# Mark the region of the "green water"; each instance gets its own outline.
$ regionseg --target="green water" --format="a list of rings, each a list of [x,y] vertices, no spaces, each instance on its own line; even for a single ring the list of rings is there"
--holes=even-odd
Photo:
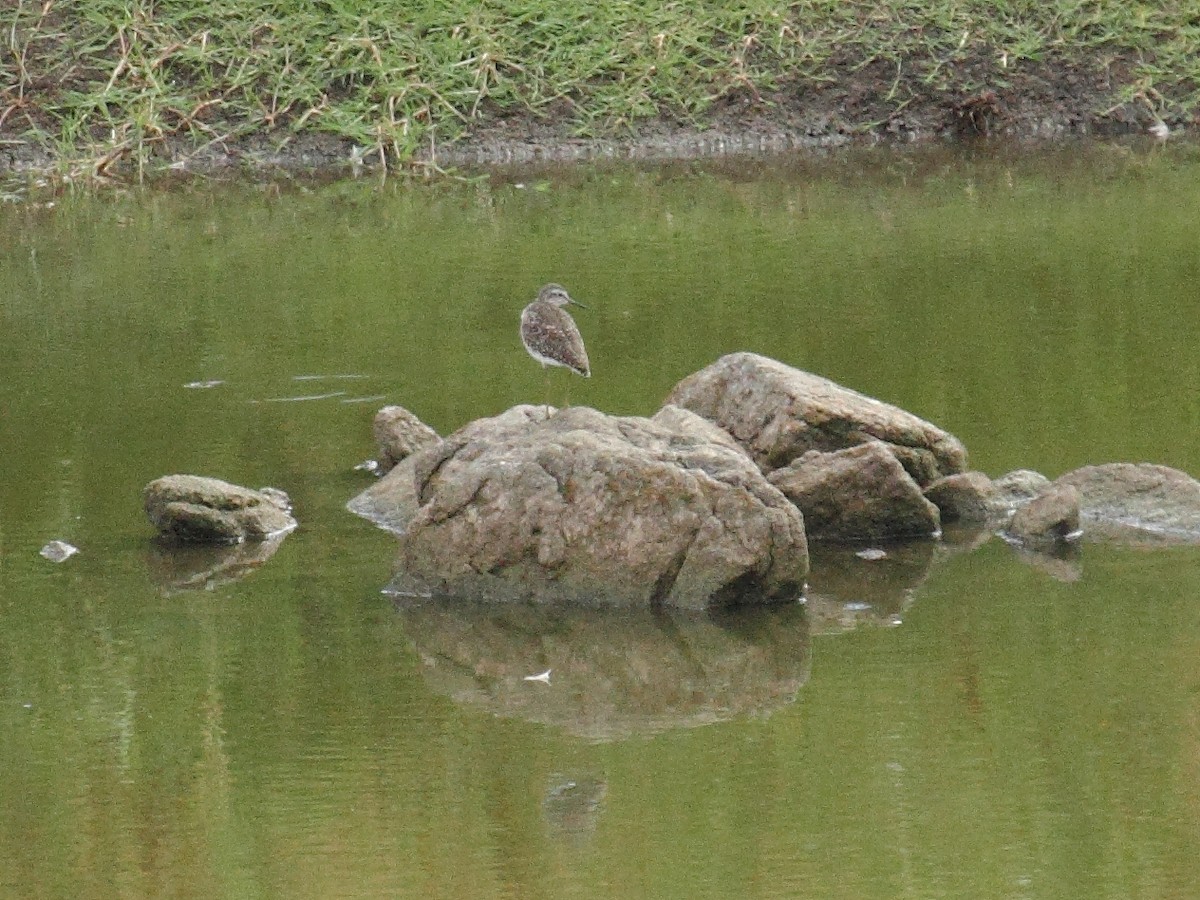
[[[1083,547],[1079,559],[1030,565],[999,540],[946,555],[929,546],[896,563],[895,582],[837,564],[813,570],[812,593],[855,602],[840,613],[788,610],[726,622],[678,621],[395,609],[379,591],[388,581],[392,539],[342,510],[368,477],[352,468],[372,453],[368,424],[379,405],[401,402],[442,431],[543,395],[542,371],[520,349],[516,317],[543,281],[559,280],[592,309],[578,314],[595,377],[570,383],[572,401],[623,414],[651,414],[675,381],[731,350],[756,350],[904,407],[956,433],[988,474],[1029,466],[1052,476],[1085,463],[1146,459],[1200,474],[1200,154],[1190,147],[1078,146],[957,156],[889,151],[746,165],[549,171],[446,186],[367,182],[184,186],[62,195],[0,208],[0,897],[1196,897],[1200,887],[1200,551]],[[180,589],[186,568],[154,545],[139,505],[142,485],[176,471],[289,490],[302,526],[245,578]],[[55,537],[82,549],[58,566],[37,555]],[[550,685],[522,680],[553,663]]]

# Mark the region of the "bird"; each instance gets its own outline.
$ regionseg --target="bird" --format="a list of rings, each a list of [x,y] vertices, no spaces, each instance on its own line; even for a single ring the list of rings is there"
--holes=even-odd
[[[571,298],[565,288],[558,284],[550,283],[541,288],[536,299],[524,308],[521,315],[520,334],[523,345],[531,357],[542,365],[546,372],[547,402],[549,393],[549,366],[562,366],[586,378],[590,378],[590,365],[582,337],[566,306],[574,305],[587,309],[585,305]]]

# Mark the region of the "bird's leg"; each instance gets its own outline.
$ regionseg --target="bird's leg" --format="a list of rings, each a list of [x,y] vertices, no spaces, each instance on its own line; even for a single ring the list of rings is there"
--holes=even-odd
[[[544,394],[546,414],[546,418],[549,419],[551,412],[551,407],[549,402],[551,389],[550,367],[543,363],[544,377]]]

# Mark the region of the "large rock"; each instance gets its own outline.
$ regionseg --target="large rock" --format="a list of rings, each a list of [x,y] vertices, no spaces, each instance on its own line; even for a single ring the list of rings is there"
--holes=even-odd
[[[169,538],[194,541],[232,543],[247,540],[265,540],[295,528],[297,523],[290,513],[290,501],[284,492],[271,488],[253,490],[213,478],[190,475],[173,475],[159,478],[144,488],[144,506],[149,519],[162,535]]]
[[[604,605],[703,607],[797,599],[807,570],[807,546],[801,516],[722,431],[687,411],[667,407],[652,419],[613,417],[579,406],[546,417],[544,407],[518,406],[497,417],[475,421],[433,447],[412,456],[349,504],[350,510],[400,534],[398,574],[437,593],[500,599],[572,600]]]
[[[809,451],[834,451],[874,441],[883,442],[921,486],[966,469],[966,450],[954,436],[903,410],[841,386],[832,381],[753,353],[732,353],[678,383],[665,401],[688,409],[724,428],[741,444],[766,473],[785,466]]]
[[[887,446],[877,440],[831,453],[811,451],[785,467],[772,472],[767,478],[803,512],[807,536],[814,540],[863,541],[935,535],[940,529],[938,508],[923,496],[922,491]]]
[[[1074,486],[1081,494],[1081,516],[1086,525],[1088,538],[1160,543],[1200,543],[1200,482],[1182,471],[1155,464],[1111,463],[1080,468],[1058,478],[1053,484]]]

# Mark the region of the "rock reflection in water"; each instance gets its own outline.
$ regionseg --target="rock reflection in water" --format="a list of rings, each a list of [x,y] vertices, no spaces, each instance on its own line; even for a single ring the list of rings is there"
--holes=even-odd
[[[880,558],[862,558],[857,546],[816,543],[810,545],[810,566],[806,603],[813,635],[851,630],[861,624],[894,625],[900,622],[903,611],[911,604],[914,594],[926,579],[935,559],[938,542],[931,540],[918,540],[883,545],[886,555]]]
[[[587,841],[594,833],[601,817],[603,801],[607,793],[607,782],[599,778],[585,775],[574,777],[556,774],[552,778],[542,804],[543,814],[552,834],[574,844],[581,844]]]
[[[1077,541],[1060,541],[1043,548],[1030,548],[1018,546],[1014,547],[1015,556],[1020,561],[1060,582],[1071,583],[1078,581],[1082,576],[1081,548]]]
[[[239,580],[260,567],[276,553],[287,534],[280,534],[268,540],[230,544],[207,544],[175,541],[159,538],[150,542],[147,554],[147,569],[153,581],[166,593],[194,590],[210,590]]]
[[[713,723],[748,714],[765,715],[792,701],[809,674],[808,622],[801,604],[712,615],[700,613],[610,610],[548,605],[421,602],[397,599],[398,614],[423,664],[423,674],[430,688],[459,702],[478,706],[496,715],[552,725],[589,740],[603,741]],[[526,681],[528,674],[552,670],[548,682]]]

